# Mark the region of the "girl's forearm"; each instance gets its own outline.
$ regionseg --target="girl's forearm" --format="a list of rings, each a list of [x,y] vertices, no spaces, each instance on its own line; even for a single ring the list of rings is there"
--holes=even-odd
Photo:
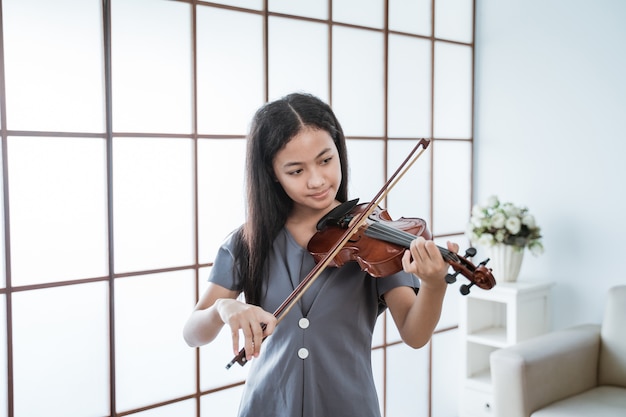
[[[430,286],[423,283],[406,318],[401,333],[404,342],[408,345],[414,348],[421,348],[429,342],[441,316],[443,300],[447,286],[446,284],[442,285]]]
[[[183,336],[187,344],[192,347],[197,347],[208,344],[214,340],[224,325],[216,309],[215,305],[214,305],[206,309],[193,311],[186,323],[183,330]]]

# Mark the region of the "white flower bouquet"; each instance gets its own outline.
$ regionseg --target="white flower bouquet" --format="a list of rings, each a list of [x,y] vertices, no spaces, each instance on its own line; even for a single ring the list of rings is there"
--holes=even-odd
[[[533,255],[537,256],[543,253],[544,249],[541,239],[540,227],[536,225],[534,216],[529,213],[528,208],[516,206],[510,202],[500,203],[498,196],[491,196],[488,200],[486,205],[475,205],[472,209],[470,221],[467,228],[466,235],[471,242],[487,247],[499,244],[510,245],[522,252],[526,246]]]

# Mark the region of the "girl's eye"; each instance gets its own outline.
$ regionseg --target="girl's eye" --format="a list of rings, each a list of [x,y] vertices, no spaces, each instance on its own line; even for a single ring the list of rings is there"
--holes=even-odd
[[[331,157],[327,157],[329,158],[325,158],[322,162],[322,165],[328,164],[333,158]]]
[[[288,175],[296,175],[302,172],[302,169],[298,169],[298,170],[288,172]]]

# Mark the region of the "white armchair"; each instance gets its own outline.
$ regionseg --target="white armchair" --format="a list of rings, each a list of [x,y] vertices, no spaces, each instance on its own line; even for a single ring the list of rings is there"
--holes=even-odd
[[[573,417],[577,416],[608,417],[626,416],[626,285],[610,288],[602,325],[588,324],[549,333],[494,352],[490,355],[490,359],[494,396],[494,410],[497,417]]]

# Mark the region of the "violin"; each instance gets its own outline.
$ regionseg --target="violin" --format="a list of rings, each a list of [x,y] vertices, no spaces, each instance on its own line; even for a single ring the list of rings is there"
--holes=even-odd
[[[359,227],[342,248],[333,258],[328,266],[338,267],[355,260],[363,270],[375,277],[385,277],[403,270],[402,261],[403,254],[418,235],[430,241],[432,237],[423,219],[402,217],[394,221],[387,211],[378,207],[367,217],[366,223]],[[355,199],[344,203],[334,209],[318,222],[316,234],[310,239],[307,248],[317,263],[325,257],[334,243],[341,237],[351,221],[365,210],[368,204],[358,204],[359,199]],[[476,285],[482,289],[488,290],[494,287],[496,283],[490,269],[485,266],[488,259],[476,266],[466,258],[476,255],[474,247],[467,250],[465,256],[461,256],[442,247],[437,246],[445,261],[451,265],[455,272],[446,276],[446,283],[454,283],[458,274],[463,275],[470,281],[470,285],[463,284],[460,291],[464,295],[469,294],[471,286]]]
[[[422,154],[431,142],[422,138],[370,202],[357,207],[358,200],[353,200],[336,207],[317,223],[318,232],[313,236],[308,245],[317,263],[313,269],[274,312],[278,324],[302,297],[314,282],[328,266],[339,266],[348,261],[355,260],[371,275],[381,277],[402,271],[401,259],[404,252],[416,236],[432,239],[424,221],[420,219],[402,218],[394,222],[386,211],[379,209],[379,204]],[[473,284],[485,289],[490,289],[496,284],[490,269],[485,267],[488,259],[475,266],[465,258],[474,256],[476,252],[473,248],[468,249],[464,257],[439,247],[443,257],[456,272],[446,276],[446,282],[451,283],[456,282],[456,276],[460,273],[470,280],[471,284],[461,286],[461,294],[466,295]],[[244,366],[247,362],[244,348],[225,366],[227,370],[235,363]],[[368,238],[375,241],[367,245]],[[360,240],[366,244],[357,245]]]

